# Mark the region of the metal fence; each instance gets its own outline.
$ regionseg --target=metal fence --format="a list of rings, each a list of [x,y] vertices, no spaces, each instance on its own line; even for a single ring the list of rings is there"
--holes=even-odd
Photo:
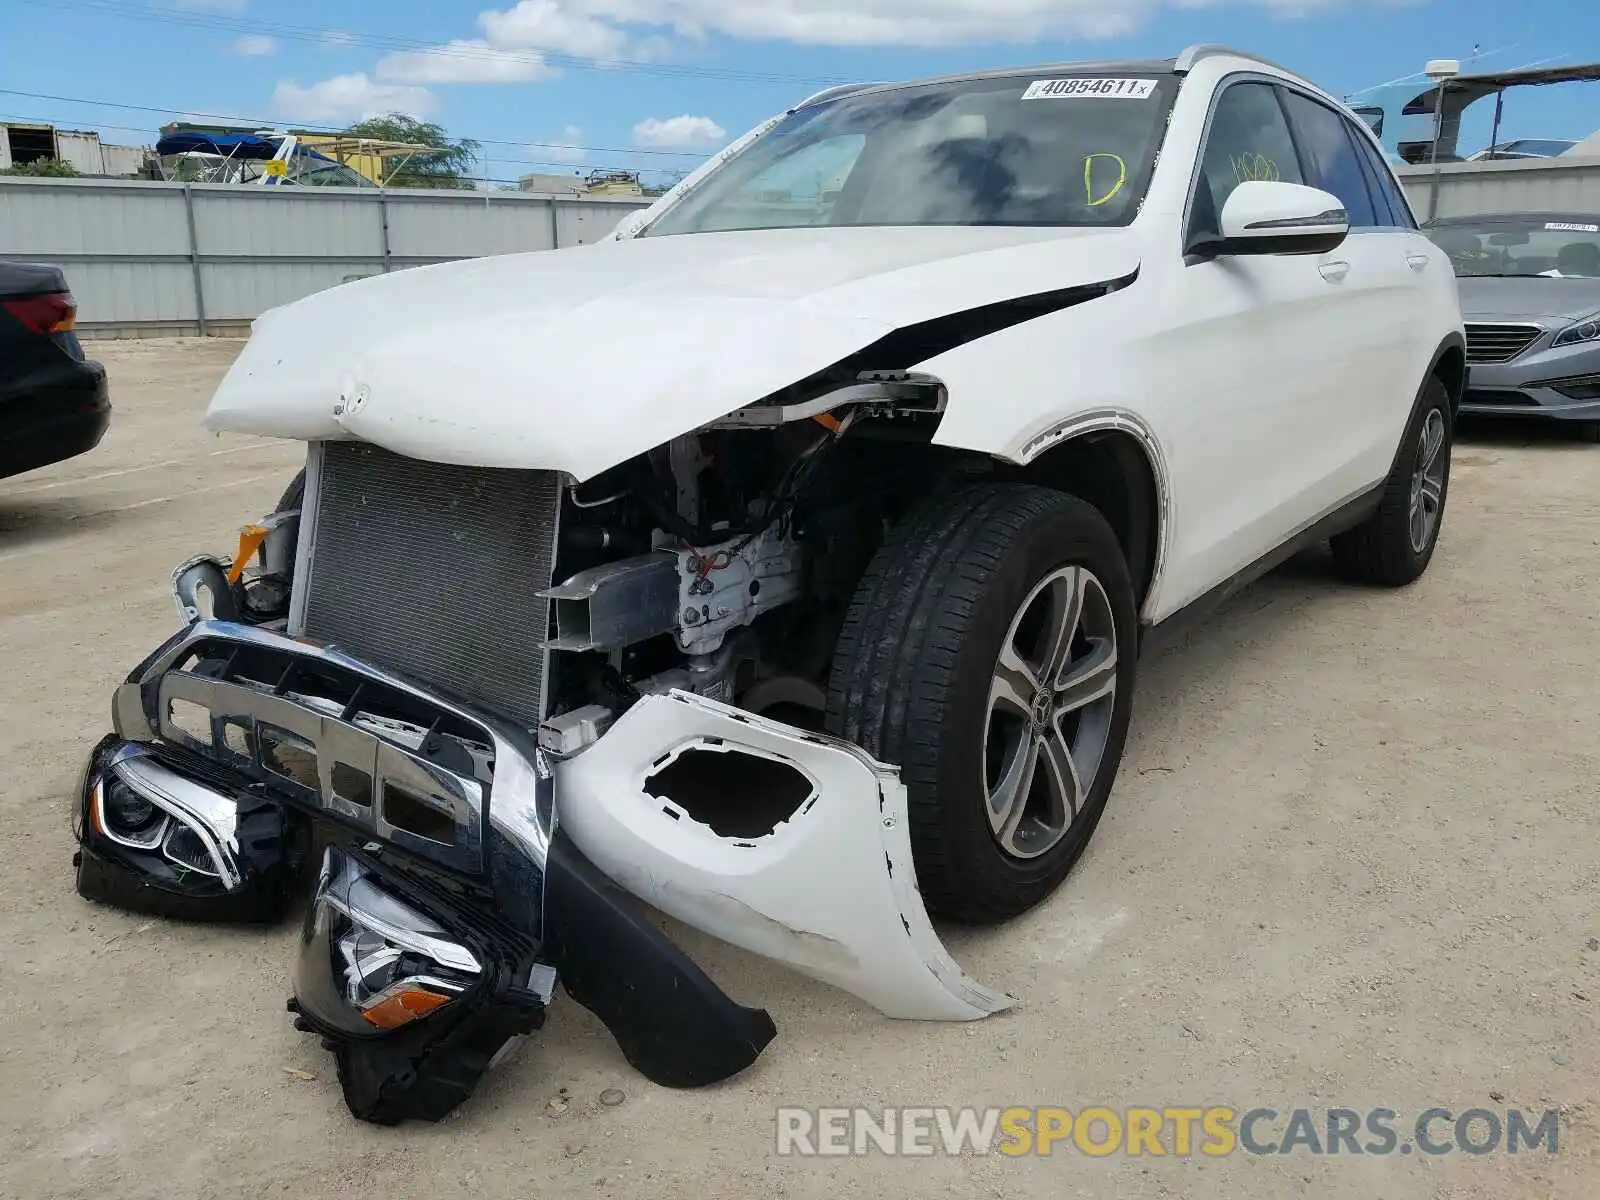
[[[1525,211],[1546,211],[1600,214],[1600,158],[1564,158],[1491,161],[1403,167],[1396,170],[1419,219]]]
[[[354,278],[415,266],[493,254],[564,247],[596,241],[612,231],[625,213],[648,204],[642,199],[517,193],[194,185],[97,179],[67,180],[0,177],[0,258],[45,261],[63,266],[79,303],[80,328],[90,336],[226,335],[247,333],[249,322],[269,308]],[[1400,168],[1399,175],[1419,217],[1529,210],[1600,212],[1600,159],[1551,159]]]
[[[265,310],[348,280],[403,268],[492,254],[563,247],[597,241],[612,231],[626,213],[649,202],[632,198],[533,195],[525,193],[191,185],[94,179],[67,180],[0,177],[0,258],[50,262],[63,267],[79,304],[79,326],[89,336],[233,335],[247,333],[249,322]]]

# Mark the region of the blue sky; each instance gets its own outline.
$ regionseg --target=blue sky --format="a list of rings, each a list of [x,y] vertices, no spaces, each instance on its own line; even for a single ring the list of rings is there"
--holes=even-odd
[[[931,73],[1068,58],[1170,55],[1193,41],[1217,41],[1250,49],[1293,67],[1340,95],[1417,72],[1429,57],[1483,55],[1468,68],[1483,70],[1600,59],[1600,4],[1575,0],[1189,0],[500,0],[497,8],[478,0],[0,0],[0,115],[101,131],[106,142],[147,143],[162,122],[201,113],[336,129],[368,113],[397,109],[440,121],[453,134],[481,139],[489,177],[510,180],[528,172],[620,167],[658,172],[693,165],[706,152],[829,81],[910,78]],[[1600,83],[1512,92],[1502,136],[1582,137],[1600,126]],[[1474,108],[1462,148],[1486,144],[1492,100]]]

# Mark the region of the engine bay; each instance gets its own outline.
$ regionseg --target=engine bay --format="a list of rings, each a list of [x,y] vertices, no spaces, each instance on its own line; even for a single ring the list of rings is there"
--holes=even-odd
[[[837,630],[853,590],[891,522],[927,486],[928,457],[904,453],[908,443],[925,449],[944,406],[938,381],[902,373],[810,382],[645,453],[564,492],[551,609],[552,693],[540,740],[551,754],[574,754],[592,742],[640,696],[685,691],[805,728],[820,729],[826,704],[826,678]]]

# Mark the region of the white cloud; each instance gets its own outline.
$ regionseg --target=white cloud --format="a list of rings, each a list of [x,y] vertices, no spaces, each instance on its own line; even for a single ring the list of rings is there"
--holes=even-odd
[[[519,83],[536,81],[553,73],[536,51],[508,51],[496,48],[481,40],[454,40],[446,45],[419,51],[394,52],[381,57],[375,67],[375,76],[381,81],[416,84],[495,83]]]
[[[635,143],[641,147],[653,149],[697,149],[716,145],[726,140],[727,132],[711,118],[703,116],[680,115],[666,119],[648,118],[636,124],[632,131]]]
[[[276,52],[278,43],[275,39],[269,36],[252,34],[242,36],[234,40],[231,46],[232,53],[239,56],[252,57],[270,56]]]
[[[435,108],[436,98],[424,88],[375,82],[364,73],[358,72],[332,77],[305,87],[294,80],[283,80],[276,86],[271,102],[274,114],[297,120],[328,122],[348,122],[395,111],[418,118],[427,115]]]
[[[1427,0],[1110,0],[868,0],[589,0],[521,0],[512,9],[482,13],[478,22],[491,46],[536,49],[594,59],[635,58],[646,44],[652,57],[660,57],[658,43],[663,31],[692,40],[716,33],[744,40],[849,46],[1014,44],[1054,38],[1093,40],[1125,35],[1143,28],[1163,9],[1222,7],[1266,9],[1273,17],[1307,17],[1355,7],[1393,7]]]
[[[607,0],[521,0],[514,7],[504,12],[490,11],[480,14],[479,22],[489,43],[499,49],[535,49],[593,59],[617,58],[628,42],[623,31],[604,19]]]

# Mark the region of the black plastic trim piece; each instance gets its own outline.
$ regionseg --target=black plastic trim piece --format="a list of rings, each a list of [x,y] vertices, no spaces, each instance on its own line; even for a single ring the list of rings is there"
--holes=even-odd
[[[1300,552],[1360,524],[1376,511],[1382,497],[1385,482],[1381,481],[1342,503],[1296,532],[1274,549],[1153,626],[1146,626],[1140,637],[1139,654],[1141,658],[1169,648],[1213,614],[1229,599]]]
[[[776,1027],[767,1011],[741,1006],[728,997],[701,969],[647,920],[638,905],[595,867],[558,826],[549,852],[545,892],[546,958],[556,965],[566,991],[607,1026],[630,1064],[660,1087],[691,1088],[719,1082],[749,1067],[776,1035]]]

